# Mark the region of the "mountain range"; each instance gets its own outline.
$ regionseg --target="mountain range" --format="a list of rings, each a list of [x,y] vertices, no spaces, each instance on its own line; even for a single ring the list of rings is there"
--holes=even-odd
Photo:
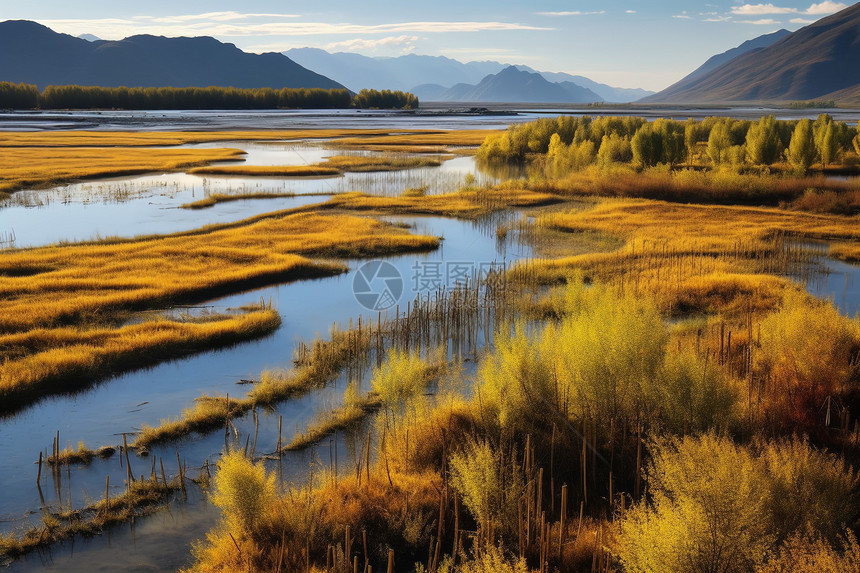
[[[520,76],[521,81],[530,83],[522,88],[519,96],[498,91],[504,87],[512,87],[513,72],[508,71],[500,78],[491,78],[510,67],[510,65],[494,61],[462,62],[442,56],[429,56],[412,54],[396,57],[378,58],[343,52],[330,53],[316,48],[296,48],[283,53],[300,64],[334,79],[355,91],[365,88],[387,89],[410,91],[425,101],[466,101],[579,103],[604,101],[622,103],[634,101],[653,93],[642,89],[617,88],[582,77],[563,73],[541,72],[526,66],[516,66],[519,70],[542,76],[546,84],[530,76]],[[527,94],[531,99],[516,99]]]
[[[293,49],[283,53],[251,54],[210,37],[133,36],[117,41],[106,41],[87,34],[78,37],[57,33],[40,24],[21,20],[0,22],[0,80],[39,86],[72,84],[101,86],[180,87],[231,86],[239,88],[348,88],[354,91],[364,88],[409,90],[425,101],[555,103],[630,102],[653,104],[773,103],[814,100],[833,100],[843,104],[860,104],[860,3],[792,32],[781,30],[755,38],[712,58],[677,83],[656,94],[642,89],[617,88],[565,73],[540,72],[526,66],[514,66],[493,61],[463,63],[446,57],[411,55],[388,58],[376,58],[345,52],[330,53],[316,48]]]
[[[437,84],[426,84],[414,87],[411,91],[421,100],[428,101],[472,102],[490,102],[505,103],[518,102],[541,103],[580,103],[603,102],[603,98],[590,90],[570,82],[553,83],[547,80],[539,73],[522,70],[515,66],[509,66],[495,74],[487,75],[476,84],[460,83],[447,89]]]
[[[771,41],[744,51],[725,61],[717,61],[715,66],[702,72],[701,68],[661,92],[643,99],[641,103],[670,103],[693,104],[755,102],[779,102],[821,100],[833,100],[843,103],[860,102],[860,2],[839,12]]]
[[[326,77],[305,68],[279,53],[253,54],[245,53],[232,44],[223,43],[210,37],[185,37],[171,38],[147,35],[132,36],[119,41],[89,40],[58,33],[38,23],[20,20],[0,22],[0,81],[34,84],[41,89],[50,84],[59,85],[72,84],[109,87],[123,86],[138,87],[187,87],[230,86],[238,88],[314,88],[335,89],[345,87]]]

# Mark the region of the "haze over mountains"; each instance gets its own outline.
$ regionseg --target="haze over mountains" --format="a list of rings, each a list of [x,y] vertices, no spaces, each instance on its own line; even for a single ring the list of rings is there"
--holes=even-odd
[[[29,21],[0,21],[0,81],[34,84],[40,89],[48,85],[67,85],[72,84],[109,87],[187,87],[230,86],[240,88],[344,88],[341,84],[301,66],[280,53],[252,54],[243,52],[232,44],[226,44],[209,37],[187,38],[172,38],[144,35],[133,36],[119,41],[90,40],[57,33],[42,25]]]
[[[754,47],[702,73],[700,68],[677,83],[654,95],[643,99],[641,103],[675,103],[692,104],[705,103],[776,102],[819,100],[833,100],[843,103],[860,103],[860,2],[839,12],[759,47]]]
[[[496,74],[487,75],[476,84],[459,83],[447,89],[437,84],[427,84],[415,87],[411,90],[421,99],[428,101],[473,102],[499,102],[503,103],[516,102],[547,103],[581,103],[602,102],[603,98],[590,90],[569,82],[564,84],[548,82],[540,73],[521,70],[514,66],[508,66]]]
[[[377,58],[346,52],[331,53],[315,48],[297,48],[283,53],[304,66],[336,80],[354,91],[364,88],[387,89],[410,91],[425,101],[488,102],[546,102],[550,103],[631,102],[653,93],[642,89],[617,88],[582,77],[563,73],[539,72],[527,66],[514,66],[521,71],[540,75],[543,80],[522,74],[517,76],[509,69],[511,65],[493,61],[484,61],[463,63],[443,56],[407,55],[397,57]],[[516,85],[516,77],[525,85]]]

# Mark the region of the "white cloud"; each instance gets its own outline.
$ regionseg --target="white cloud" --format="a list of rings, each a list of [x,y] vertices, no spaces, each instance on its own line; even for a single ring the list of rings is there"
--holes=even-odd
[[[763,4],[746,4],[732,8],[731,13],[739,15],[757,15],[790,14],[825,15],[834,13],[848,7],[844,3],[825,0],[824,2],[811,4],[809,8],[803,10],[795,8],[777,6],[771,3]]]
[[[769,19],[747,20],[738,20],[737,22],[742,24],[763,25],[779,25],[780,21],[773,19]]]
[[[377,39],[367,39],[359,38],[326,44],[325,49],[330,50],[334,49],[339,50],[356,51],[360,50],[369,51],[374,51],[383,47],[391,47],[402,46],[401,51],[405,53],[413,51],[415,46],[412,44],[418,40],[418,36],[412,36],[403,35],[399,36],[393,36]]]
[[[739,15],[758,15],[781,14],[796,13],[799,11],[795,8],[779,7],[771,3],[767,4],[745,4],[740,6],[736,6],[731,9],[731,13]]]
[[[672,18],[679,19],[684,19],[689,20],[693,18],[687,14],[683,13],[681,14],[673,15]]]
[[[117,39],[137,34],[149,34],[171,36],[212,36],[218,38],[263,36],[364,35],[373,34],[465,33],[489,31],[535,30],[539,31],[552,30],[552,28],[505,22],[445,21],[406,22],[372,25],[340,23],[289,21],[268,21],[235,23],[228,20],[191,20],[175,22],[158,22],[151,19],[126,20],[118,19],[54,19],[41,22],[57,31],[72,34],[91,33],[103,38]]]
[[[179,23],[195,21],[231,21],[255,18],[297,18],[301,16],[294,14],[278,14],[256,13],[240,13],[233,11],[221,11],[190,15],[170,16],[159,17],[143,16],[135,17],[138,19],[151,21],[161,23]]]
[[[730,16],[710,16],[712,17],[705,18],[704,21],[707,22],[727,22],[732,21],[732,17]]]
[[[569,11],[547,12],[538,12],[537,15],[550,16],[575,16],[594,15],[605,14],[605,11],[599,11]]]
[[[626,10],[625,13],[630,14],[635,14],[638,12],[635,10]]]
[[[810,24],[815,22],[815,20],[811,20],[802,18],[794,18],[790,20],[790,23],[795,24],[804,24],[802,25]]]
[[[845,3],[838,2],[825,1],[818,4],[813,4],[804,12],[809,15],[822,15],[834,13],[842,10],[848,7]]]

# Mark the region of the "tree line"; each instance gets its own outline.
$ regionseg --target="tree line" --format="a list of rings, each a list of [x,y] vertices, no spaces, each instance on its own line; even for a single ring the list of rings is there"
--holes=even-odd
[[[701,160],[713,166],[745,167],[768,166],[784,160],[797,171],[804,173],[815,163],[825,169],[836,162],[847,152],[854,151],[860,156],[860,136],[857,128],[835,120],[829,114],[822,114],[815,120],[777,120],[772,116],[763,117],[758,121],[713,117],[698,121],[690,119],[684,122],[661,118],[652,122],[640,117],[583,117],[561,116],[555,119],[545,118],[529,123],[512,126],[501,135],[487,138],[479,150],[477,158],[490,161],[520,162],[534,154],[543,154],[557,167],[568,170],[581,169],[591,164],[632,163],[643,168],[665,163],[672,167],[692,162],[698,151]]]
[[[345,89],[300,88],[260,88],[248,89],[212,86],[203,88],[193,87],[183,88],[161,87],[104,87],[71,85],[59,86],[49,85],[40,93],[35,85],[0,82],[0,109],[117,109],[140,110],[215,109],[263,109],[300,108],[323,109],[373,108],[384,109],[417,108],[419,104],[417,97],[410,93],[386,90],[364,90],[354,95]]]

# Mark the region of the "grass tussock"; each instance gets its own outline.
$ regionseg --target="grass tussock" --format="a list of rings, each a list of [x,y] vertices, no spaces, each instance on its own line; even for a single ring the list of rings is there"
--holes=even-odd
[[[796,548],[796,536],[809,532],[827,542],[836,543],[844,528],[856,519],[857,474],[834,455],[819,451],[796,439],[763,443],[748,447],[736,444],[727,438],[705,433],[702,437],[675,438],[658,441],[651,446],[652,458],[648,470],[651,501],[639,503],[620,520],[617,553],[625,571],[684,571],[714,568],[724,571],[780,570]],[[788,541],[779,557],[772,562],[772,549]]]

